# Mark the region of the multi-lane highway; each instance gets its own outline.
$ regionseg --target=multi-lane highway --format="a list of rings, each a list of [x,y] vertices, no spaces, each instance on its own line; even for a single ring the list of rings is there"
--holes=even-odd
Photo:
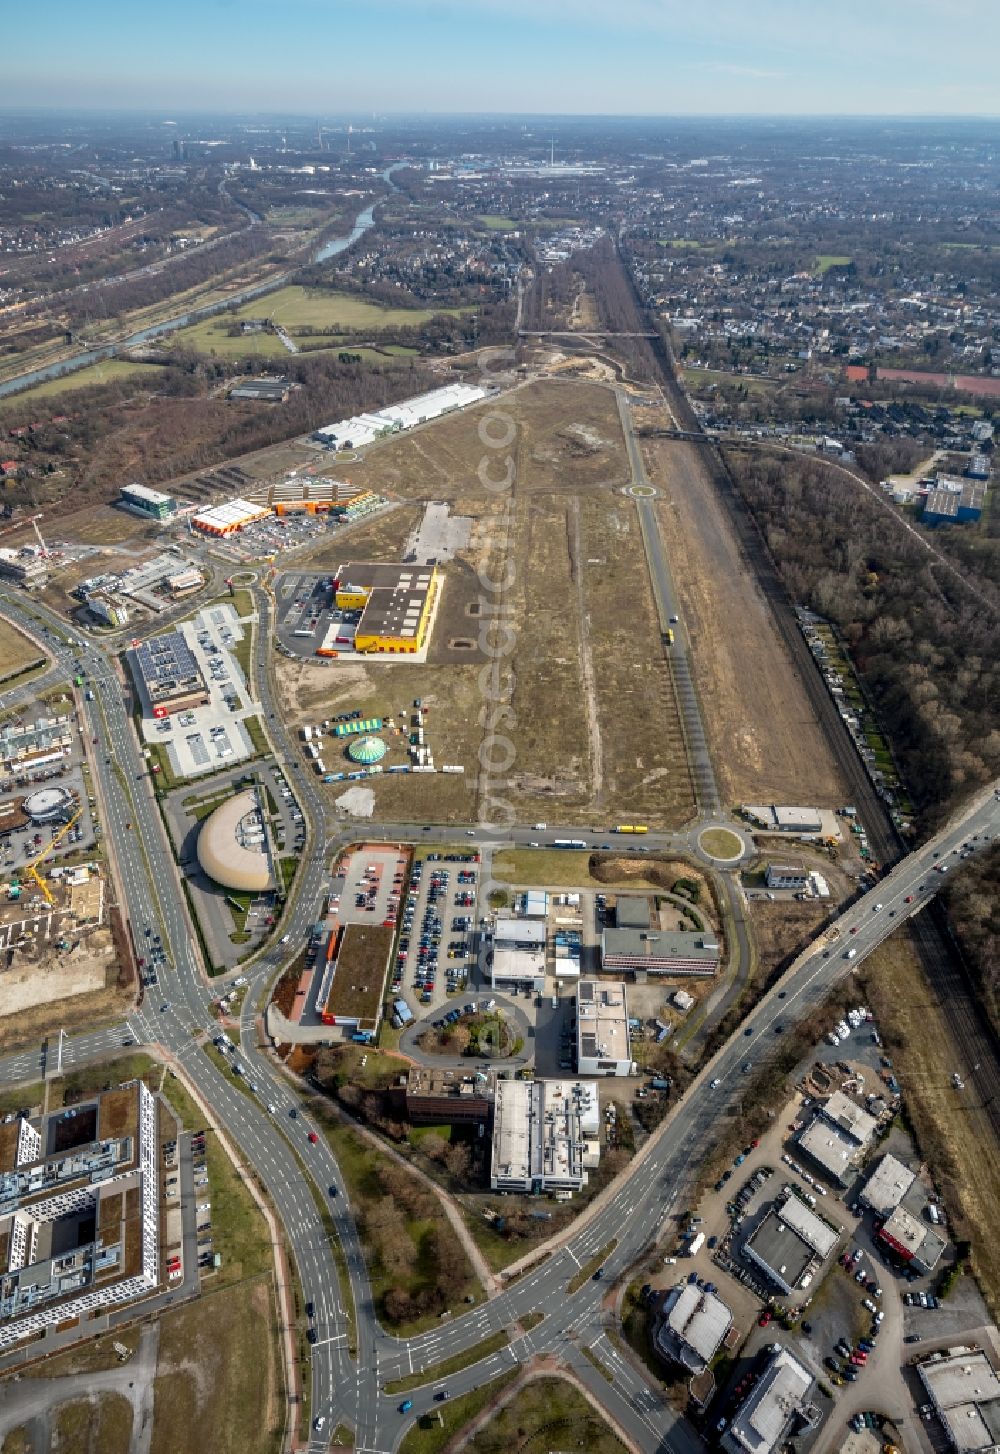
[[[541,1352],[562,1357],[639,1448],[690,1451],[700,1446],[693,1431],[607,1339],[606,1292],[649,1248],[705,1152],[706,1143],[780,1038],[907,917],[919,911],[944,881],[936,866],[978,849],[1000,830],[1000,802],[990,791],[930,843],[908,857],[837,920],[836,935],[813,944],[748,1016],[748,1023],[704,1068],[677,1108],[622,1176],[573,1224],[569,1237],[486,1303],[413,1339],[394,1339],[378,1323],[350,1202],[333,1153],[321,1134],[315,1145],[307,1138],[314,1127],[295,1090],[258,1046],[255,1005],[282,961],[279,949],[266,950],[253,965],[242,1015],[242,1051],[259,1092],[254,1099],[219,1071],[200,1046],[213,1026],[212,993],[201,973],[174,862],[128,716],[124,685],[104,652],[88,639],[77,649],[64,643],[65,625],[43,608],[10,594],[1,599],[4,612],[28,629],[51,631],[46,643],[66,676],[81,662],[96,699],[82,702],[83,728],[92,738],[107,840],[114,851],[127,919],[138,942],[148,926],[161,934],[170,959],[160,986],[121,1024],[0,1059],[0,1081],[26,1084],[44,1072],[107,1055],[129,1041],[157,1045],[192,1085],[213,1123],[252,1165],[282,1224],[305,1298],[315,1304],[318,1340],[311,1350],[312,1411],[326,1419],[327,1432],[342,1421],[355,1426],[359,1450],[391,1451],[414,1416],[430,1408],[437,1383],[411,1394],[413,1409],[404,1415],[384,1384],[425,1371],[502,1329],[511,1331],[511,1345],[446,1380],[450,1394],[458,1395]],[[264,647],[270,632],[270,601],[255,592],[259,619],[253,671],[268,734],[288,768],[310,829],[292,900],[281,928],[301,945],[325,891],[330,851],[349,837],[347,827],[330,829],[323,803],[300,765],[276,706]],[[349,1354],[347,1314],[320,1206],[327,1209],[344,1252],[357,1326],[357,1357]],[[479,825],[464,829],[481,845],[528,844],[538,832],[528,826],[508,830]],[[567,1292],[575,1273],[612,1240],[617,1241],[600,1278]],[[547,831],[598,847],[607,836],[601,828],[567,825]],[[697,830],[681,835],[650,835],[642,847],[681,846],[697,852]],[[380,824],[375,830],[390,841],[414,836],[412,825]],[[516,1331],[518,1320],[540,1310],[546,1317],[529,1332]],[[456,828],[431,828],[421,840],[455,839]],[[614,1377],[610,1383],[582,1351],[586,1347]],[[325,1448],[325,1436],[315,1435],[313,1449]]]

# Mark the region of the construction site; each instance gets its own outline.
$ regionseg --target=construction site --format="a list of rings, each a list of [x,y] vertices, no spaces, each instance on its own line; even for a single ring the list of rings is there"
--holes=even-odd
[[[0,1042],[26,1034],[58,1004],[73,1000],[75,1012],[99,1015],[116,998],[123,958],[112,921],[105,864],[95,854],[99,830],[89,789],[89,777],[71,712],[49,709],[6,719],[0,726],[0,957]]]

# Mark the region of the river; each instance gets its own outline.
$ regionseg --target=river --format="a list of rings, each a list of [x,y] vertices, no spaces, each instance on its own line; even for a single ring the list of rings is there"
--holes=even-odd
[[[37,370],[0,383],[0,397],[22,391],[48,380],[115,356],[122,352],[153,340],[280,288],[288,282],[296,270],[287,271],[262,283],[241,290],[218,302],[200,307],[132,334],[118,342],[80,353]],[[352,246],[374,223],[374,202],[357,216],[349,233],[326,242],[310,257],[312,262],[323,262]],[[382,172],[383,179],[392,187],[391,174],[405,163],[397,163]]]

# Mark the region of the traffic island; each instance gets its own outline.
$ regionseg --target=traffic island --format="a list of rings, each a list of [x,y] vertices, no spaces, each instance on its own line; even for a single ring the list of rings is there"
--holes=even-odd
[[[724,864],[734,864],[740,861],[745,851],[745,844],[738,834],[727,828],[710,828],[703,831],[698,837],[698,846],[703,853],[717,863]]]

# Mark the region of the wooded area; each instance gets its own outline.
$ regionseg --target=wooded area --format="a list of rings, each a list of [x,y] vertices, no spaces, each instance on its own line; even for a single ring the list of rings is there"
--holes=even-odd
[[[997,617],[946,571],[936,568],[918,537],[851,482],[817,458],[725,450],[726,460],[740,493],[759,524],[778,569],[793,599],[835,623],[841,630],[891,740],[913,801],[929,828],[969,792],[1000,773],[1000,737],[995,706],[1000,685],[1000,628]]]

